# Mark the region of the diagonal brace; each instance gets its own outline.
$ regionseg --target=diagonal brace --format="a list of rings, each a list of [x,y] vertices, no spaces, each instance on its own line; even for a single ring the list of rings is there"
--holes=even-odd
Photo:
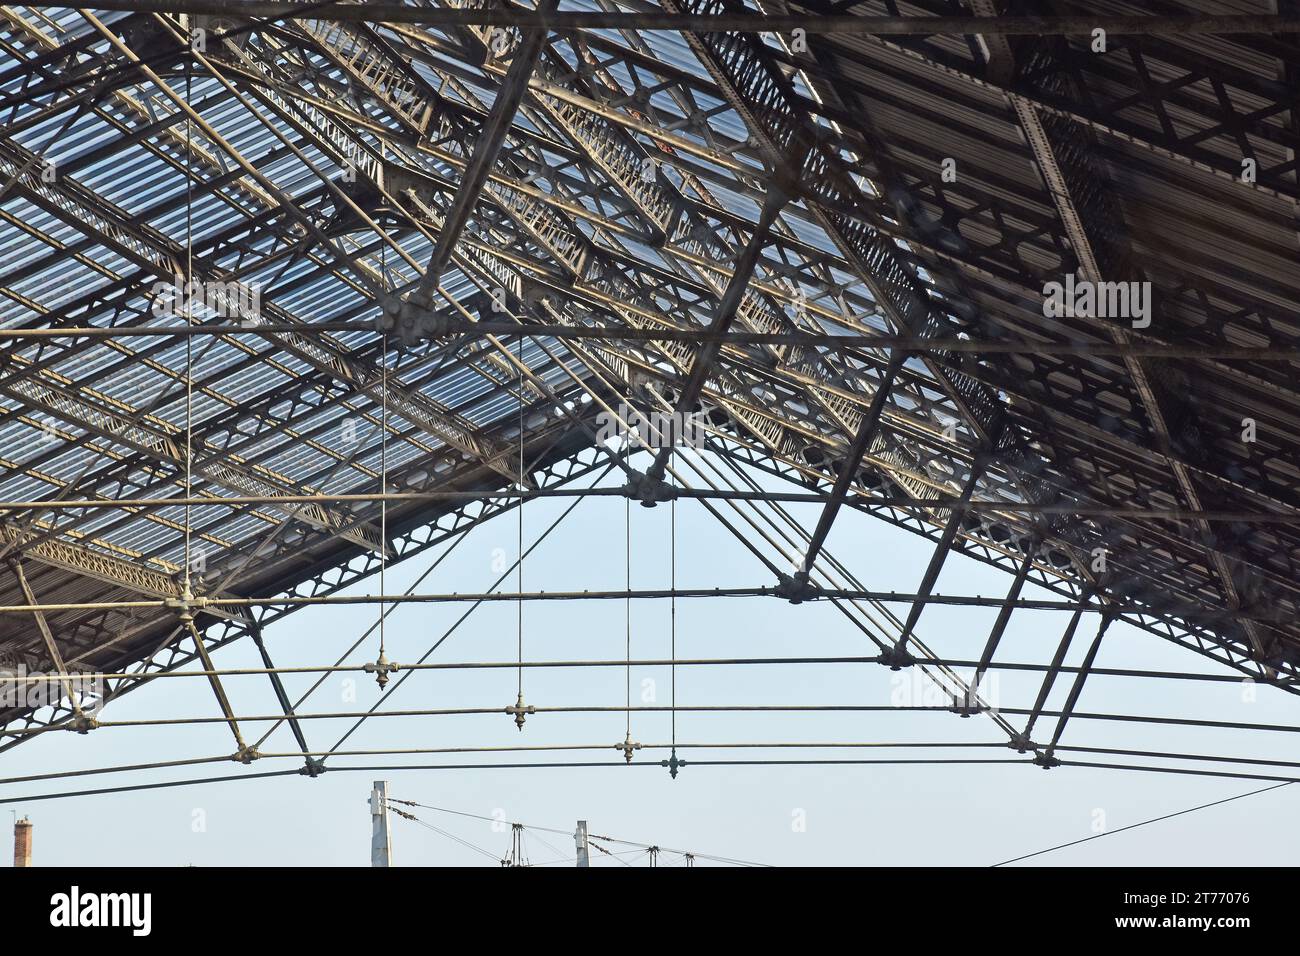
[[[93,718],[88,717],[82,710],[78,696],[75,692],[68,670],[43,612],[37,608],[33,613],[50,657],[60,676],[60,682],[73,712],[73,725],[80,733],[84,733],[93,726]],[[21,560],[11,560],[11,564],[27,602],[34,607],[39,604],[22,568]]]
[[[261,627],[255,623],[250,628],[250,634],[268,671],[268,675],[278,702],[286,718],[300,751],[305,754],[311,753],[303,731],[279,674],[275,669],[273,662],[265,645]],[[313,778],[325,770],[319,761],[306,757],[305,773]]]
[[[195,644],[196,650],[223,715],[235,739],[237,747],[235,758],[244,763],[250,763],[256,756],[255,751],[247,746],[243,738],[223,686],[200,634],[194,625],[193,612],[187,606],[181,610],[180,618]]]
[[[940,539],[936,546],[904,625],[903,629],[886,662],[895,670],[911,662],[906,647],[935,584],[965,514],[965,509],[954,507]],[[974,457],[969,475],[956,504],[963,505],[968,503],[988,463],[988,455],[980,453]]]

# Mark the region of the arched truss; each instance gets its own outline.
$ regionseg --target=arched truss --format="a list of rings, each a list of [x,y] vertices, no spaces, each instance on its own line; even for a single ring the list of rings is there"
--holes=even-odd
[[[1041,763],[1055,758],[1030,731],[1057,676],[1082,686],[1089,669],[1061,665],[1084,607],[1207,655],[1231,672],[1295,691],[1300,649],[1299,173],[1300,35],[1289,3],[1221,24],[1200,4],[1135,23],[1123,3],[1053,4],[1054,21],[1026,22],[1039,5],[921,0],[902,18],[892,5],[666,0],[565,13],[490,3],[375,5],[284,18],[288,6],[178,1],[140,12],[0,6],[0,552],[0,653],[11,666],[110,673],[110,699],[246,635],[365,577],[536,496],[575,494],[608,468],[626,473],[626,492],[650,505],[678,494],[734,506],[782,500],[744,483],[760,471],[789,480],[790,498],[824,503],[793,557],[750,535],[773,600],[835,600],[844,612],[892,601],[891,633],[870,635],[882,664],[929,667],[944,686],[979,697],[914,635],[945,558],[954,550],[1008,571],[1009,590],[977,664],[987,670],[1026,581],[1055,592],[1066,632],[1027,720],[1006,725],[1009,742]],[[935,556],[908,600],[873,593],[822,552],[832,521],[847,507],[932,539]],[[627,460],[597,442],[601,422],[627,413],[704,413],[709,453],[732,485],[708,489],[655,450]],[[1044,284],[1064,277],[1151,284],[1149,321],[1044,314]],[[186,323],[157,304],[190,279],[207,288],[257,288],[260,301]],[[4,711],[2,749],[85,718],[67,703]],[[187,546],[205,555],[185,593]],[[952,18],[999,17],[966,34]],[[380,470],[391,489],[381,523]]]

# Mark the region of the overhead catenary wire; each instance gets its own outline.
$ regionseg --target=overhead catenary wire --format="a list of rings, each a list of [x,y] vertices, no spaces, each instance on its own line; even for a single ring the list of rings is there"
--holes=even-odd
[[[602,742],[574,744],[388,748],[326,751],[299,751],[285,752],[259,751],[257,759],[296,759],[329,755],[340,757],[407,756],[441,754],[476,754],[604,751],[609,749],[608,744]],[[920,749],[953,749],[1006,748],[1001,742],[950,741],[946,742],[920,741],[888,742],[764,742],[742,743],[733,741],[720,743],[697,742],[677,744],[683,748],[731,750],[736,749]],[[232,758],[229,753],[201,757],[104,767],[84,768],[0,778],[0,786],[37,781],[157,770],[209,763],[230,762]],[[668,749],[674,745],[666,743],[645,743],[644,750]]]
[[[674,750],[678,748],[700,750],[884,750],[899,749],[919,751],[961,749],[1007,749],[1005,743],[994,741],[833,741],[667,742],[648,742],[641,745],[642,750]],[[538,745],[384,748],[324,751],[259,752],[257,759],[299,759],[327,756],[348,757],[403,756],[450,754],[550,753],[608,750],[606,743]],[[232,761],[231,753],[203,757],[116,766],[76,769],[0,779],[0,785],[78,777],[147,771],[200,764]],[[1233,763],[1262,767],[1300,768],[1300,762],[1258,758],[1092,747],[1076,745],[1058,745],[1055,750],[1061,752],[1100,753],[1167,760]],[[1167,769],[1177,772],[1178,768],[1153,768],[1067,761],[1061,765],[1130,770]],[[1011,762],[1032,763],[1029,757]]]
[[[332,767],[330,772],[378,772],[478,770],[518,770],[627,768],[623,761],[572,761],[509,763],[345,765]],[[253,772],[204,778],[159,782],[76,791],[31,794],[0,798],[0,805],[6,804],[158,789],[287,776],[306,776],[302,769],[278,771]],[[1004,758],[983,760],[911,759],[895,760],[713,760],[696,762],[696,766],[839,766],[894,765],[1010,764],[1029,765],[1027,760]],[[1300,782],[1300,777],[1293,778],[1235,773],[1207,773],[1203,775],[1239,779]],[[1125,769],[1163,773],[1167,768],[1133,766]],[[658,768],[658,763],[634,763],[631,767]]]
[[[1030,859],[1071,847],[1185,815],[1290,786],[1291,780],[1271,786],[1265,787],[1176,811],[1103,832],[1008,859],[991,865],[995,868]]]
[[[321,675],[298,699],[290,709],[296,711],[324,682],[329,674],[342,670],[365,671],[364,665],[344,665],[343,661],[356,651],[377,627],[379,622],[375,622],[347,649],[338,658],[333,666],[321,671]],[[467,532],[462,532],[409,586],[406,593],[411,593],[466,539]],[[263,735],[253,747],[258,748],[289,718],[287,714],[281,720],[274,723]],[[398,605],[394,604],[381,613],[385,615],[393,613]],[[185,672],[173,672],[177,675]],[[280,669],[267,669],[269,671]]]
[[[503,822],[494,817],[446,808],[423,804],[419,802],[390,798],[390,802],[448,814],[461,817],[497,823]],[[677,850],[667,847],[659,847],[667,852],[681,854],[689,853],[697,858],[748,866],[768,866],[765,864],[717,855],[702,854],[694,851]],[[632,847],[643,851],[657,845],[621,839],[605,835],[588,833],[588,840],[612,843]],[[529,830],[567,836],[572,836],[572,830],[528,824],[511,821],[512,825],[516,825]]]
[[[387,802],[390,804],[389,809],[401,818],[409,820],[454,842],[468,849],[486,857],[494,862],[500,862],[495,854],[484,848],[423,820],[412,814],[390,805],[396,802],[390,798]]]
[[[535,548],[561,524],[576,508],[581,499],[575,499],[538,538],[529,550]],[[455,548],[459,543],[465,540],[465,531],[449,547],[408,589],[408,593],[420,584]],[[44,727],[26,729],[15,731],[0,731],[0,738],[7,736],[25,736],[51,732],[60,729],[56,724]],[[460,617],[444,634],[439,644],[453,633],[469,616],[479,604],[475,604]],[[324,673],[302,696],[294,706],[295,711],[325,680]],[[371,631],[367,630],[338,660],[336,666],[342,665],[342,661],[362,643]],[[277,727],[288,719],[288,715],[282,715],[259,741],[257,746],[264,742]],[[492,586],[499,586],[513,569],[508,567]],[[607,475],[613,466],[611,465],[593,479],[597,483]],[[407,674],[403,674],[398,680],[399,685],[406,679]],[[423,665],[428,654],[415,665]],[[147,679],[162,675],[150,675]],[[429,650],[430,654],[438,645]],[[349,735],[345,734],[340,743]],[[408,665],[408,673],[413,669]],[[136,675],[124,675],[132,678]],[[381,702],[385,698],[381,696]]]

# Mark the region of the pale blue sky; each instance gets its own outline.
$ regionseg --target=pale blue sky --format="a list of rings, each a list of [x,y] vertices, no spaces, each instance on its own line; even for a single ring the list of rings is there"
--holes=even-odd
[[[876,766],[685,767],[675,782],[659,766],[568,769],[341,772],[7,805],[35,820],[35,861],[42,865],[368,865],[370,781],[387,777],[393,797],[560,829],[586,818],[592,833],[775,864],[985,865],[1092,834],[1099,811],[1109,829],[1264,786],[1250,781],[1079,768],[1045,771],[1026,765]],[[1282,823],[1294,814],[1300,790],[1286,788],[1038,858],[1044,864],[1278,865],[1293,860],[1297,840]],[[514,762],[557,759],[621,762],[623,714],[536,714],[520,734],[505,714],[371,719],[345,745],[356,749],[587,744],[608,749],[569,753],[332,758],[331,764]],[[757,599],[679,600],[677,656],[866,656],[875,650],[832,606]],[[1000,741],[1000,733],[986,716],[963,720],[949,713],[679,714],[678,741]],[[910,677],[873,664],[678,668],[678,703],[891,703]],[[224,754],[233,748],[227,728],[212,725],[49,734],[0,756],[1,776]],[[616,498],[587,499],[525,563],[524,590],[618,589],[624,585],[624,502]],[[1247,702],[1239,685],[1093,676],[1078,709],[1296,724],[1296,700],[1269,687]],[[528,604],[524,617],[525,659],[624,658],[623,601]],[[1293,735],[1075,720],[1062,743],[1293,760]],[[924,540],[846,508],[827,545],[870,588],[915,591],[932,548]],[[682,587],[767,585],[769,573],[694,501],[678,504],[678,582]],[[376,617],[373,605],[304,609],[267,631],[269,649],[280,667],[331,663]],[[513,669],[416,673],[386,708],[506,707],[516,699]],[[492,583],[495,548],[514,558],[517,528],[513,513],[480,526],[420,589],[478,592]],[[622,704],[623,668],[526,671],[525,700],[534,705]],[[515,660],[515,606],[495,603],[480,607],[431,661]],[[217,714],[205,680],[163,679],[108,706],[105,720]],[[1147,633],[1116,624],[1109,633],[1096,664],[1213,673],[1213,663]],[[917,632],[936,651],[958,659],[978,657],[996,610],[931,606]],[[463,605],[405,605],[388,619],[388,657],[413,662],[457,618]],[[667,586],[669,508],[632,508],[633,587]],[[415,824],[393,820],[395,863],[491,865],[490,859]],[[999,660],[1048,661],[1067,619],[1059,612],[1016,612],[998,653]],[[246,768],[223,761],[195,767],[0,786],[0,796],[236,773]],[[646,601],[632,606],[633,657],[669,656],[668,601]],[[308,704],[319,710],[364,710],[379,692],[369,675],[332,675]],[[936,590],[1001,596],[1010,577],[953,554]],[[499,856],[509,848],[509,835],[481,821],[418,810],[423,819]],[[776,757],[1014,757],[1006,748],[941,751],[766,751]],[[1005,706],[1030,706],[1041,674],[994,671],[982,686]],[[237,713],[266,714],[276,711],[265,676],[226,679]],[[529,541],[570,502],[551,498],[526,505],[523,524]],[[669,716],[633,714],[633,739],[649,744],[669,741]],[[312,748],[329,749],[350,722],[315,719],[304,724]],[[634,702],[651,678],[660,704],[669,702],[668,668],[634,668]],[[255,647],[243,641],[215,655],[221,667],[261,666]],[[428,554],[388,572],[388,592],[403,590],[434,558]],[[1097,625],[1091,614],[1082,623],[1067,663],[1079,663]],[[281,727],[262,750],[297,750],[287,727]],[[247,772],[294,768],[302,761],[264,759]],[[819,505],[789,507],[807,528],[815,524]],[[534,863],[556,855],[535,837],[528,844]],[[1070,676],[1059,679],[1050,706],[1058,708],[1069,688]],[[540,837],[567,855],[572,841],[545,832]],[[707,755],[739,760],[761,754],[730,749]],[[356,704],[345,702],[343,681],[356,678]],[[290,692],[307,687],[310,678],[289,675]],[[1135,758],[1060,756],[1137,764]],[[354,660],[374,660],[373,638]],[[665,758],[658,750],[638,753],[638,762]],[[1042,720],[1035,738],[1049,736],[1053,720]],[[255,740],[267,725],[249,725],[244,736]],[[807,830],[791,827],[801,810]],[[377,578],[357,590],[377,591]]]

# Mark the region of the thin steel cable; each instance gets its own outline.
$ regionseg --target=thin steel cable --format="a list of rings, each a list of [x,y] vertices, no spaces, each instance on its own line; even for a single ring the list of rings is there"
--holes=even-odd
[[[631,709],[631,600],[629,596],[625,601],[626,665],[626,701],[627,705],[626,724],[626,739],[630,741]],[[631,540],[630,513],[631,497],[625,500],[625,584],[627,591],[631,592]]]
[[[1291,786],[1291,782],[1284,782],[1163,815],[1127,825],[1118,829],[1107,831],[1012,858],[992,865],[995,868],[1039,856],[1059,850],[1148,825],[1271,791]]]
[[[679,747],[703,750],[788,750],[792,749],[865,750],[892,749],[1005,749],[1005,744],[994,742],[949,741],[945,742],[910,741],[904,742],[810,742],[680,743]],[[480,753],[517,753],[603,751],[608,749],[608,743],[483,747],[403,748],[334,751],[335,756],[361,757]],[[73,769],[1,778],[0,786],[77,777],[139,772],[200,764],[231,761],[230,753],[202,757],[113,766]],[[258,760],[289,759],[322,756],[326,751],[259,751]],[[645,743],[644,750],[669,749],[671,744]],[[1196,755],[1164,754],[1145,754],[1149,756],[1194,759]],[[1300,762],[1259,761],[1300,768]],[[1207,757],[1202,759],[1232,759]]]
[[[381,447],[380,494],[385,496],[388,490],[387,464],[388,423],[387,419],[388,399],[388,340],[386,331],[381,334]],[[387,499],[381,500],[380,529],[380,595],[387,595],[386,584],[387,545],[386,524]],[[379,659],[384,657],[386,644],[385,635],[386,607],[383,601],[379,605]],[[387,292],[386,275],[386,246],[381,245],[381,270],[380,277],[381,289]]]
[[[632,848],[637,852],[644,852],[655,846],[662,851],[683,856],[689,853],[697,858],[750,866],[768,866],[766,864],[717,855],[703,854],[650,844],[616,838],[606,835],[588,833],[588,843],[595,846],[595,841],[619,844]],[[496,822],[496,818],[459,810],[422,804],[416,801],[393,799],[388,802],[484,821]],[[548,833],[567,836],[572,836],[572,831],[559,828],[527,824],[517,821],[509,821],[512,826],[518,825],[521,829],[534,831],[534,837],[538,833]],[[613,851],[597,846],[603,852],[613,856],[627,853],[632,851]]]
[[[673,593],[670,602],[670,657],[672,661],[670,684],[671,722],[671,737],[674,749],[676,745],[676,685],[677,669],[676,646],[676,496],[670,502],[670,589]],[[675,465],[675,452],[670,458],[670,470]]]
[[[188,167],[193,155],[192,140],[192,118],[186,114],[186,279],[183,291],[185,298],[184,313],[186,326],[193,325],[193,305],[190,289],[194,278],[192,232],[193,200],[193,178]],[[193,336],[186,336],[185,451],[185,492],[187,500],[192,498],[193,420]],[[187,503],[184,509],[184,596],[187,601],[192,595],[192,539],[191,506]],[[185,99],[187,104],[192,100],[192,57],[186,56]]]
[[[631,867],[631,864],[621,858],[624,855],[634,854],[638,855],[645,852],[643,849],[637,849],[625,851],[612,851],[602,845],[594,838],[588,835],[588,845],[621,865],[625,867]]]
[[[381,383],[381,450],[380,493],[385,494],[387,490],[388,398],[388,357],[387,332],[382,334]],[[385,583],[386,577],[387,551],[386,518],[387,498],[381,499],[380,531],[380,595],[387,595]],[[379,657],[385,657],[385,601],[379,603]]]
[[[329,772],[375,772],[452,770],[567,769],[577,769],[625,767],[624,761],[566,761],[492,764],[486,763],[458,764],[397,764],[333,766]],[[0,797],[0,805],[164,788],[282,776],[304,776],[302,770],[284,770],[121,786],[88,790]],[[1011,758],[985,760],[962,760],[940,759],[912,760],[769,760],[758,761],[722,760],[699,762],[701,766],[886,765],[1009,764],[1025,765],[1027,761]],[[1296,783],[1300,780],[1253,775],[1220,773],[1211,775],[1241,779],[1270,780],[1286,783]],[[1168,768],[1148,767],[1125,768],[1155,772],[1168,772]],[[633,763],[632,766],[645,768],[658,767],[657,763]],[[1081,766],[1105,766],[1081,764]]]
[[[517,641],[517,705],[522,706],[523,658],[523,574],[524,566],[523,501],[521,500],[517,516]],[[521,495],[527,491],[524,478],[524,376],[523,335],[518,340],[517,350],[518,362],[518,480]]]
[[[443,836],[465,847],[483,855],[496,862],[501,861],[495,854],[473,843],[406,812],[394,810],[398,818],[407,819]]]

